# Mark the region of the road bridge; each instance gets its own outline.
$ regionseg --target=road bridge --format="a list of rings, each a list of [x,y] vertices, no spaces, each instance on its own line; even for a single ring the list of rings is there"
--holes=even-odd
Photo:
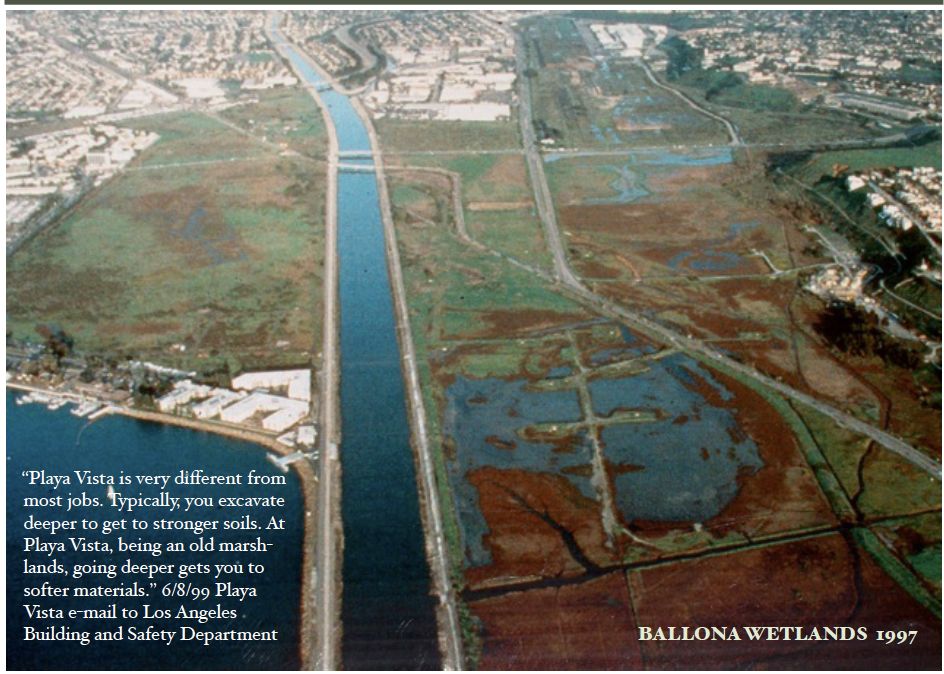
[[[337,166],[338,170],[342,172],[353,173],[374,173],[375,169],[374,164],[350,164],[338,163]]]

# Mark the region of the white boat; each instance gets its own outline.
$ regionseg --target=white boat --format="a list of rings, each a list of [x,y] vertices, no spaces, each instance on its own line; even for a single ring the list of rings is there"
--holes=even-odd
[[[112,485],[110,483],[107,487],[106,495],[113,505],[115,504],[115,491]]]
[[[17,399],[17,404],[21,405],[26,404],[33,403],[38,401],[37,392],[29,391]]]

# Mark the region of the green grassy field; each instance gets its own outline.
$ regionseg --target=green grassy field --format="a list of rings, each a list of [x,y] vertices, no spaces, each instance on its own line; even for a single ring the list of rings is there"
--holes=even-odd
[[[620,156],[576,157],[572,158],[565,156],[553,161],[545,161],[545,171],[555,202],[560,205],[579,203],[589,200],[615,198],[619,193],[617,187],[620,176],[619,171],[623,167],[635,177],[637,187],[644,188],[648,173],[646,165],[634,160],[631,154],[628,150],[626,155]]]
[[[941,287],[926,279],[919,277],[911,281],[907,281],[894,288],[895,294],[923,307],[933,312],[939,312],[942,302],[942,292]]]
[[[389,119],[379,119],[374,123],[383,151],[389,153],[420,151],[460,150],[471,151],[521,148],[521,142],[517,121],[513,118],[508,121],[483,122],[443,121],[416,121]]]
[[[930,166],[940,170],[942,166],[942,147],[941,140],[937,140],[913,147],[897,147],[855,150],[846,150],[818,153],[802,166],[798,167],[794,170],[795,175],[808,182],[814,182],[824,175],[831,175],[833,166],[837,164],[848,166],[850,171],[856,171],[876,168]]]
[[[513,315],[517,311],[552,312],[571,312],[579,310],[574,303],[549,290],[541,279],[493,256],[462,243],[437,216],[427,223],[396,217],[416,197],[413,189],[399,182],[403,178],[397,178],[398,185],[393,191],[395,217],[411,310],[422,319],[416,323],[427,327],[421,337],[422,341],[448,339],[479,332],[489,325],[482,316],[491,312]],[[398,201],[405,195],[407,202]],[[493,327],[500,332],[500,326]]]
[[[572,71],[549,69],[536,71],[530,79],[535,119],[544,123],[558,134],[556,140],[558,146],[584,148],[607,148],[725,143],[728,137],[719,123],[694,110],[676,96],[653,85],[640,67],[629,61],[611,59],[605,68],[582,68]]]
[[[834,110],[822,109],[814,109],[785,112],[765,110],[753,110],[726,106],[713,103],[710,108],[730,119],[738,128],[745,142],[762,143],[817,143],[847,139],[859,139],[891,134],[893,130],[881,130],[868,125],[860,118]]]
[[[882,448],[868,450],[869,442],[861,436],[836,426],[834,422],[815,410],[803,406],[796,410],[811,432],[828,463],[830,471],[836,476],[846,496],[864,517],[878,517],[904,514],[941,506],[940,483],[922,477],[921,471],[897,455]]]
[[[551,262],[543,237],[540,221],[535,211],[526,165],[522,155],[483,154],[479,155],[437,156],[403,156],[396,158],[398,164],[413,167],[429,167],[457,173],[461,178],[464,217],[470,236],[486,245],[523,261],[549,269]],[[410,186],[408,180],[418,180],[424,174],[418,173],[407,179],[399,172],[393,203],[403,208],[414,209],[424,193],[439,202],[441,208],[451,209],[451,197],[443,179],[431,174],[425,175],[430,181]]]
[[[234,106],[223,111],[221,116],[256,136],[297,151],[309,157],[323,158],[327,151],[327,137],[321,113],[308,93],[296,88],[277,88],[272,90],[261,91],[256,94],[257,102],[251,104]]]
[[[94,353],[122,353],[183,365],[204,364],[215,359],[229,359],[232,365],[268,365],[309,360],[318,349],[323,238],[324,181],[322,164],[279,157],[270,150],[261,155],[256,142],[214,121],[191,114],[138,119],[134,124],[160,132],[163,139],[133,163],[148,170],[127,170],[91,194],[62,223],[32,241],[7,262],[7,327],[15,337],[36,339],[36,324],[54,323],[75,337],[78,350]],[[200,163],[221,155],[243,157],[238,161]]]
[[[902,559],[930,588],[937,601],[941,601],[941,512],[936,512],[895,519],[873,526],[873,530],[882,538],[895,540],[900,546],[903,552]],[[923,546],[916,545],[919,541]]]
[[[864,138],[891,134],[896,129],[882,129],[869,119],[842,111],[813,104],[803,104],[792,91],[782,87],[763,84],[750,84],[741,76],[730,72],[698,69],[689,72],[670,83],[699,103],[726,117],[736,125],[744,141],[758,143],[812,143],[853,138]]]
[[[271,154],[272,150],[254,142],[213,119],[198,113],[184,112],[143,117],[126,121],[121,124],[129,128],[157,132],[161,138],[145,152],[133,161],[129,166],[158,166],[186,162],[237,159]]]

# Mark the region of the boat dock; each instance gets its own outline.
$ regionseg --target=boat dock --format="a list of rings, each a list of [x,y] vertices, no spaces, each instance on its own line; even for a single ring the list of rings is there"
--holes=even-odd
[[[93,400],[82,400],[77,408],[71,411],[72,414],[78,417],[88,417],[94,413],[98,412],[103,407],[103,403]]]
[[[110,405],[105,405],[99,409],[89,414],[88,417],[89,421],[93,421],[103,416],[113,414],[116,410],[116,408]]]
[[[266,453],[266,458],[284,473],[288,473],[288,465],[295,462],[306,458],[308,455],[301,451],[297,451],[290,454],[282,456],[277,456],[271,453]]]

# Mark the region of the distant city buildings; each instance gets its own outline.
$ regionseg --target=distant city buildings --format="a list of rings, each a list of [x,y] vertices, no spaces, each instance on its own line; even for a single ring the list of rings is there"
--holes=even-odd
[[[702,66],[742,73],[752,82],[771,83],[792,88],[803,100],[819,96],[824,88],[872,97],[872,104],[857,97],[846,99],[847,106],[865,109],[875,104],[892,107],[872,110],[900,119],[913,119],[911,113],[902,110],[920,109],[924,115],[941,115],[941,25],[939,12],[871,11],[732,11],[728,12],[700,11],[692,13],[695,20],[702,19],[711,26],[684,31],[680,36],[703,53]],[[875,102],[876,97],[889,100]]]
[[[59,114],[66,119],[94,118],[105,113],[173,104],[179,98],[202,100],[222,97],[230,83],[239,86],[245,83],[256,89],[296,83],[295,79],[271,48],[263,28],[269,15],[262,11],[140,11],[8,12],[7,18],[7,122],[21,123]]]
[[[644,47],[658,44],[667,37],[668,29],[664,26],[657,25],[645,26],[633,23],[618,23],[614,24],[592,23],[589,27],[603,49],[615,52],[619,55],[626,58],[641,58],[644,54]]]
[[[847,176],[846,185],[849,192],[863,191],[868,194],[869,203],[878,213],[881,220],[891,227],[906,231],[915,227],[936,238],[936,243],[940,245],[942,220],[941,205],[941,191],[942,173],[932,167],[917,167],[913,168],[889,168],[855,172]]]
[[[389,61],[388,69],[364,96],[364,103],[376,118],[388,117],[408,119],[483,121],[509,120],[514,99],[514,38],[508,26],[487,13],[446,12],[434,14],[417,14],[412,17],[367,24],[361,30],[363,39],[378,46]]]
[[[127,83],[127,79],[106,66],[86,58],[78,57],[64,47],[50,34],[48,25],[36,13],[8,12],[6,30],[6,81],[7,87],[6,114],[8,121],[29,120],[51,114],[59,114],[69,118],[88,117],[103,113],[116,102]]]
[[[105,124],[96,124],[6,141],[6,218],[8,243],[20,235],[21,228],[30,218],[47,207],[53,197],[69,197],[78,192],[84,185],[89,187],[100,183],[110,177],[158,139],[157,134],[123,128]]]

